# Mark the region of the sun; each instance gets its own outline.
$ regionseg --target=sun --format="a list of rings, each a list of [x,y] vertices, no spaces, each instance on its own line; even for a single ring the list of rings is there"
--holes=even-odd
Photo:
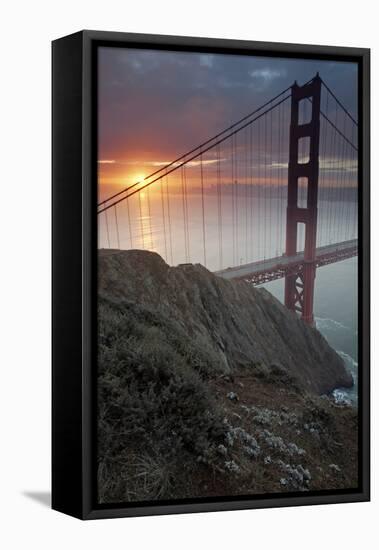
[[[138,173],[137,175],[136,173],[135,180],[137,182],[141,182],[145,179],[146,175],[143,173]]]

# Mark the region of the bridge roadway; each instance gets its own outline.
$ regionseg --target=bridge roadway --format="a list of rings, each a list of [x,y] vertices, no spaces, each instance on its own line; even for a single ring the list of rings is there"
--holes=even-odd
[[[301,268],[304,262],[304,252],[291,256],[284,255],[243,265],[227,268],[213,273],[225,279],[238,279],[247,281],[256,285],[261,284],[284,277],[288,273],[297,273]],[[334,244],[323,246],[316,249],[316,266],[320,267],[350,258],[358,254],[358,240],[354,239]]]

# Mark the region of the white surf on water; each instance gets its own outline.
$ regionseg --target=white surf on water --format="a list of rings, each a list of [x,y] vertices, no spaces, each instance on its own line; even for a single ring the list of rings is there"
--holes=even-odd
[[[347,370],[352,374],[355,385],[351,388],[336,388],[333,393],[334,399],[339,403],[350,403],[356,407],[358,399],[358,347],[357,316],[358,266],[357,257],[317,269],[315,285],[314,310],[316,326],[331,346],[343,359]],[[283,302],[284,290],[284,280],[277,280],[264,285],[274,296]]]
[[[341,350],[336,349],[337,352],[343,360],[347,369],[351,374],[355,383],[352,388],[336,388],[333,392],[333,396],[337,404],[344,404],[348,403],[357,406],[358,391],[358,365],[357,361],[347,353]],[[344,324],[332,319],[327,319],[316,317],[315,319],[317,328],[332,345],[334,338],[341,336],[355,338],[357,337],[357,332]]]
[[[323,331],[328,332],[333,331],[331,332],[336,332],[341,330],[345,330],[355,334],[357,336],[357,332],[352,330],[352,329],[345,325],[340,322],[336,321],[332,319],[326,319],[318,317],[315,317],[316,325],[318,329],[321,333]]]
[[[344,361],[347,369],[352,375],[354,382],[353,387],[349,389],[343,388],[338,388],[333,391],[333,395],[337,403],[338,402],[349,402],[354,405],[357,405],[358,393],[358,364],[352,357],[345,353],[341,351],[336,351],[341,357]]]

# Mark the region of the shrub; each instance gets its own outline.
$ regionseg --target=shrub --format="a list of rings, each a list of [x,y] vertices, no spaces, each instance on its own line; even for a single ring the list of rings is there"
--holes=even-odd
[[[223,440],[225,429],[221,416],[202,376],[192,367],[192,353],[186,354],[183,345],[177,350],[160,326],[145,322],[150,313],[127,306],[123,310],[103,301],[100,305],[98,343],[99,350],[98,367],[98,479],[100,498],[102,502],[130,499],[139,500],[169,497],[183,474],[183,457],[190,455],[194,463],[199,456],[213,457],[213,451]],[[175,495],[179,492],[176,486]]]

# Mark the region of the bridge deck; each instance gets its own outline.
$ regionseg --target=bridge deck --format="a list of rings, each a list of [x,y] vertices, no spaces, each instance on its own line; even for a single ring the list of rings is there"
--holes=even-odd
[[[292,256],[280,256],[247,264],[216,271],[215,274],[226,279],[241,279],[249,281],[255,284],[260,284],[284,277],[286,273],[295,272],[304,261],[304,253],[300,252]],[[358,251],[358,240],[354,239],[347,241],[321,247],[316,249],[316,263],[318,267],[346,259],[357,255]]]

